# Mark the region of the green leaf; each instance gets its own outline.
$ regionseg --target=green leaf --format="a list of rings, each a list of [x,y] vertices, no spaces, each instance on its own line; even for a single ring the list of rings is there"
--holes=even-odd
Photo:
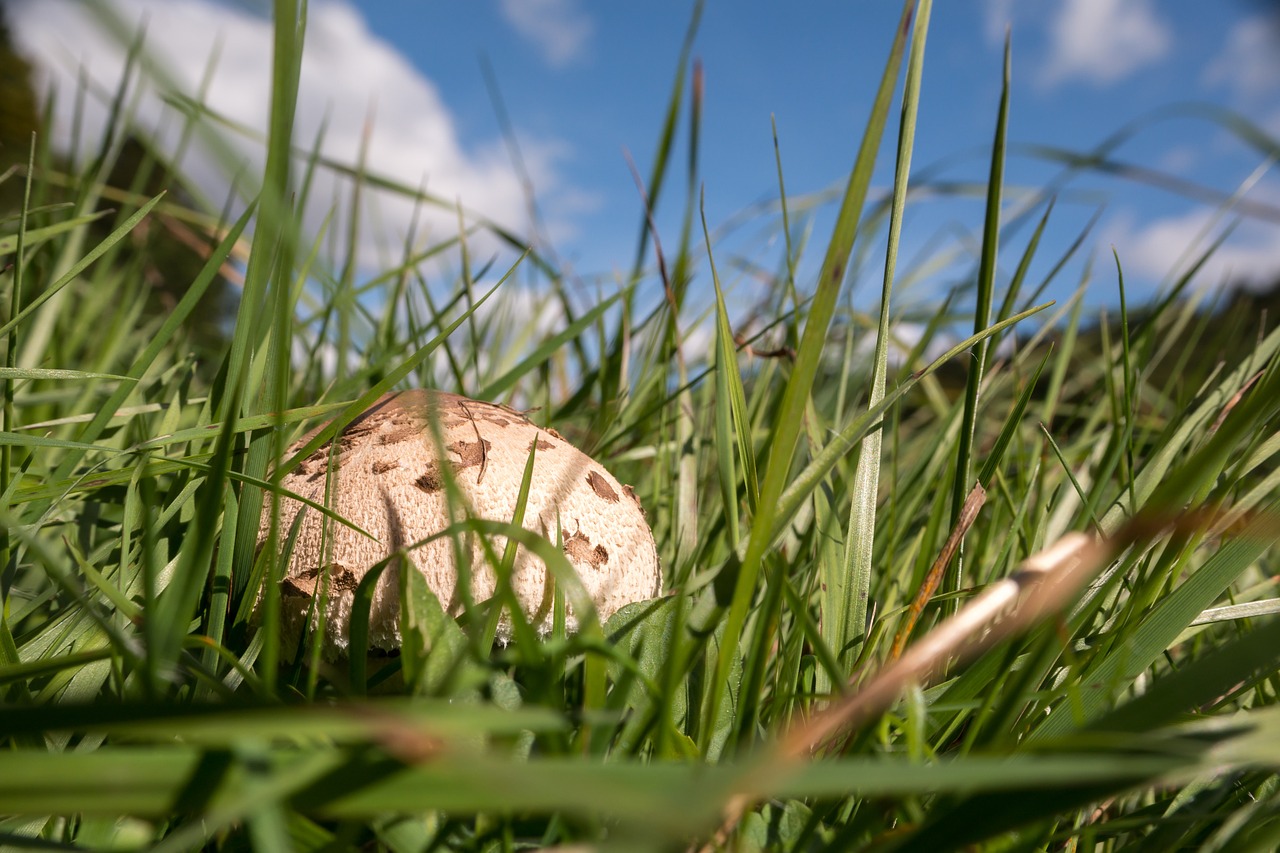
[[[62,369],[28,368],[18,368],[2,367],[0,371],[0,380],[12,380],[19,379],[42,380],[85,379],[118,379],[127,381],[129,377],[114,374]]]
[[[882,450],[882,430],[874,429],[863,439],[854,476],[843,558],[840,564],[823,564],[840,570],[820,577],[822,619],[820,625],[825,645],[836,652],[842,674],[850,672],[858,657],[867,625],[868,601],[872,584],[873,557]],[[916,12],[904,92],[879,319],[867,407],[875,408],[884,400],[890,339],[890,306],[909,181],[927,33],[931,12],[932,0],[923,0]],[[817,690],[829,692],[833,686],[826,678],[826,669],[818,669]]]
[[[1102,715],[1116,696],[1124,690],[1161,655],[1187,626],[1212,603],[1263,553],[1276,542],[1277,533],[1274,513],[1280,512],[1280,501],[1266,509],[1230,540],[1224,543],[1180,585],[1160,600],[1153,611],[1123,637],[1109,653],[1081,674],[1081,685],[1073,701],[1059,703],[1032,733],[1031,740],[1036,743],[1064,735]]]
[[[717,654],[713,678],[707,684],[703,730],[705,738],[710,738],[729,687],[729,672],[742,641],[742,632],[755,594],[764,555],[773,538],[779,500],[783,494],[808,403],[809,395],[826,342],[827,332],[843,282],[849,256],[852,251],[904,51],[907,27],[914,3],[909,0],[904,4],[901,18],[878,89],[856,161],[847,184],[830,243],[819,274],[817,291],[812,301],[799,350],[776,417],[760,497],[759,511],[754,519],[729,609],[722,648],[733,652]],[[709,739],[699,743],[705,753],[710,747]]]
[[[163,192],[148,201],[94,248],[45,289],[34,299],[23,307],[20,312],[0,327],[0,336],[4,336],[19,325],[37,309],[74,280],[133,230],[150,212],[163,197]]]
[[[33,247],[110,215],[111,210],[104,210],[56,223],[45,227],[25,230],[22,240],[27,247]],[[19,240],[17,235],[7,235],[0,238],[0,258],[17,252]]]
[[[994,291],[999,243],[1010,88],[1011,36],[1006,32],[1004,49],[1002,86],[988,180],[982,246],[977,281],[977,301],[974,313],[974,333],[978,333],[989,324]],[[954,528],[960,517],[966,496],[972,488],[973,446],[978,414],[979,396],[988,360],[989,340],[985,338],[976,344],[968,368],[951,500],[951,523]],[[965,558],[964,545],[962,541],[942,587],[944,592],[955,592],[963,586]]]

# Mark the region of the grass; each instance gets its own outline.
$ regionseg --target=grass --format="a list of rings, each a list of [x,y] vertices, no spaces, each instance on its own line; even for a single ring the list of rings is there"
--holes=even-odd
[[[1280,841],[1279,625],[1273,547],[1279,531],[1280,331],[1241,346],[1240,328],[1194,306],[1189,272],[1152,306],[1090,331],[1076,299],[1047,306],[1029,272],[1053,204],[1047,192],[1027,213],[1038,225],[1024,244],[1011,245],[1002,195],[1006,96],[997,110],[982,241],[972,286],[923,311],[931,331],[970,321],[974,334],[938,360],[890,364],[899,237],[912,183],[911,154],[930,3],[906,3],[816,282],[796,279],[809,243],[778,168],[784,249],[763,315],[782,346],[768,358],[729,321],[730,270],[702,216],[697,174],[701,84],[684,51],[644,198],[670,197],[680,122],[691,125],[683,230],[669,255],[645,211],[633,277],[588,306],[537,249],[480,219],[440,242],[407,241],[400,260],[365,278],[355,275],[360,204],[334,214],[348,231],[309,236],[298,221],[316,170],[335,168],[290,132],[305,14],[295,0],[280,0],[265,173],[235,222],[177,192],[151,196],[103,184],[130,123],[124,97],[94,162],[62,168],[38,137],[28,165],[5,178],[25,182],[21,210],[3,222],[3,423],[0,462],[4,607],[0,635],[0,843],[33,849],[504,850],[575,844],[612,849],[936,850],[968,845],[994,850],[1256,850]],[[317,664],[316,647],[281,649],[276,578],[291,534],[276,523],[259,551],[259,517],[278,500],[287,441],[336,415],[313,448],[388,388],[431,385],[528,407],[633,484],[653,523],[670,593],[569,634],[494,647],[487,604],[455,620],[415,582],[404,586],[405,649],[397,695],[365,697],[387,673]],[[181,224],[200,236],[200,268],[162,313],[144,271],[157,230]],[[572,577],[556,546],[501,520],[463,520],[442,534],[492,537],[494,565],[510,565],[516,544],[544,556],[573,600]],[[190,335],[216,284],[243,277],[227,339],[208,353]],[[859,316],[842,297],[852,257],[886,257],[879,316]],[[713,293],[714,344],[705,355],[688,348],[685,300],[694,288]],[[896,176],[890,199],[867,205],[872,166],[897,117]],[[358,196],[377,187],[436,207],[443,203],[361,167],[346,169]],[[194,136],[235,133],[195,100],[177,97]],[[560,316],[557,329],[511,340],[512,317]],[[467,250],[482,237],[518,259],[503,270]],[[870,359],[848,345],[863,327],[877,330]],[[651,309],[637,295],[657,279],[668,296]],[[1009,282],[1000,281],[998,253],[1019,258]],[[968,364],[961,390],[943,371]],[[181,185],[161,159],[143,165]]]

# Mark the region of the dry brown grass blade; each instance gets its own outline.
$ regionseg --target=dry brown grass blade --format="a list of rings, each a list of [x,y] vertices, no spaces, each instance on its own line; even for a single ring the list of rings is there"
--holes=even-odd
[[[1073,531],[1022,562],[1014,574],[988,587],[955,615],[943,622],[846,698],[795,726],[777,741],[754,771],[744,781],[743,790],[726,803],[724,822],[702,850],[709,851],[724,846],[734,828],[757,797],[752,791],[754,779],[776,781],[787,769],[803,761],[838,734],[870,721],[892,705],[911,684],[922,684],[935,675],[1063,609],[1082,586],[1110,561],[1121,543],[1132,541],[1133,535],[1121,535],[1110,541]],[[982,503],[971,494],[965,505],[975,513]]]
[[[1217,509],[1175,513],[1142,513],[1130,519],[1109,539],[1076,532],[1069,533],[1048,547],[1026,558],[1012,575],[987,587],[958,613],[943,622],[839,702],[792,727],[771,746],[743,779],[739,792],[726,803],[722,825],[701,850],[707,851],[723,847],[746,811],[758,798],[757,791],[776,784],[778,778],[810,757],[833,738],[872,721],[896,702],[911,685],[924,685],[956,664],[973,658],[1002,641],[1018,634],[1062,611],[1076,599],[1078,591],[1122,551],[1136,544],[1175,532],[1210,528],[1222,515]],[[1280,536],[1280,517],[1269,521]],[[971,495],[965,506],[977,500]]]
[[[988,587],[954,616],[940,624],[909,649],[902,657],[889,663],[854,694],[796,726],[780,742],[780,754],[789,758],[805,756],[844,729],[864,723],[889,707],[910,684],[922,684],[954,663],[969,658],[1063,608],[1078,589],[1112,557],[1112,543],[1077,532],[1068,534],[1049,547],[1026,559],[1012,575]]]
[[[959,548],[964,536],[975,521],[981,508],[985,504],[986,491],[978,482],[966,498],[956,523],[942,549],[932,565],[898,628],[888,659],[894,661],[900,658],[912,633],[924,609],[935,593],[947,568]]]
[[[1228,400],[1211,425],[1208,432],[1211,435],[1216,432],[1230,413],[1245,395],[1263,375],[1266,371],[1260,370],[1251,376],[1239,390]]]

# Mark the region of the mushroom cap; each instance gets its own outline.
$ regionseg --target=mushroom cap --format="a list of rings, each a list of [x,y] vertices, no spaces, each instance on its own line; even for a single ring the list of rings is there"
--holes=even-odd
[[[346,654],[354,590],[369,569],[401,548],[408,548],[438,532],[460,517],[459,506],[451,516],[440,464],[449,465],[470,517],[512,522],[529,453],[537,448],[523,526],[561,546],[603,621],[626,604],[658,596],[662,579],[653,537],[635,493],[552,430],[540,428],[514,409],[443,392],[416,390],[386,394],[342,430],[329,482],[331,442],[321,447],[281,480],[281,488],[327,507],[375,537],[370,538],[289,497],[280,498],[280,541],[285,542],[300,510],[304,512],[284,575],[281,599],[285,641],[295,645],[308,612],[315,630],[323,617],[326,655],[334,657]],[[541,634],[551,631],[553,578],[540,558],[523,547],[517,551],[511,586],[525,615]],[[448,613],[464,609],[451,537],[441,537],[409,551],[409,558]],[[398,573],[392,564],[377,582],[370,610],[369,647],[390,650],[400,646]],[[478,535],[460,537],[463,550],[470,546],[471,600],[481,602],[495,594],[496,578]],[[267,501],[260,520],[259,547],[268,539],[272,509]],[[511,639],[510,615],[503,613],[497,632],[501,641]],[[502,555],[507,538],[491,536],[492,551]],[[566,627],[576,630],[578,619],[568,605]],[[431,422],[435,419],[442,439],[438,445]],[[305,437],[288,450],[295,452],[307,441]]]

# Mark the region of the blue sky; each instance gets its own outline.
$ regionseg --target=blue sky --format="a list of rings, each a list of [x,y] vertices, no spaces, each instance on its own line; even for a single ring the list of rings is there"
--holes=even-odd
[[[299,121],[299,137],[307,141],[328,115],[327,154],[354,159],[366,116],[374,115],[369,168],[442,194],[528,233],[523,197],[481,68],[491,65],[545,218],[544,236],[574,274],[591,283],[624,274],[633,254],[641,206],[623,151],[648,175],[691,7],[689,2],[589,3],[578,0],[492,0],[433,4],[414,0],[313,0]],[[1188,102],[1238,110],[1273,136],[1280,135],[1280,27],[1261,2],[1191,0],[955,0],[936,4],[927,48],[914,165],[949,185],[984,181],[999,95],[1003,32],[1010,26],[1013,41],[1008,210],[1060,172],[1029,149],[1044,144],[1085,153],[1132,120],[1150,119],[1112,154],[1117,159],[1227,196],[1252,179],[1244,199],[1254,206],[1198,281],[1208,289],[1237,278],[1271,283],[1280,273],[1280,183],[1260,154],[1221,127],[1189,113],[1154,120],[1157,111]],[[775,204],[778,194],[770,119],[776,117],[787,190],[803,225],[805,201],[842,183],[853,159],[900,7],[891,2],[817,0],[802,3],[708,0],[693,51],[707,75],[700,177],[713,229],[743,215],[745,223],[716,246],[722,271],[735,256],[774,271],[783,258]],[[1110,246],[1117,248],[1134,296],[1149,295],[1195,246],[1235,219],[1215,213],[1215,205],[1127,179],[1090,173],[1075,177],[1063,187],[1032,278],[1043,274],[1093,215],[1101,216],[1078,263],[1065,270],[1050,294],[1060,298],[1073,290],[1091,253],[1096,262],[1087,300],[1094,305],[1115,302]],[[201,0],[112,0],[126,21],[146,15],[158,56],[189,86],[200,79],[215,43],[222,44],[209,102],[247,126],[264,126],[270,37],[261,2]],[[39,62],[43,81],[66,86],[79,63],[107,87],[118,77],[120,48],[93,26],[78,0],[7,0],[18,42]],[[927,271],[902,298],[928,301],[968,274],[982,219],[981,196],[934,196],[913,201],[903,234],[904,259],[945,252],[951,263]],[[362,257],[373,270],[382,246],[397,246],[411,214],[405,203],[382,199]],[[684,140],[657,222],[668,249],[677,243],[683,200]],[[175,132],[160,103],[142,100],[138,120],[162,138]],[[851,292],[872,300],[879,291],[879,244]],[[187,164],[214,198],[224,177],[196,151]],[[812,210],[814,266],[829,233],[831,204]],[[893,140],[882,149],[874,192],[886,192],[892,177]],[[1011,272],[1028,231],[1012,231],[1002,267]],[[755,284],[740,278],[735,291],[745,302]],[[242,154],[255,163],[254,143],[240,140]]]

